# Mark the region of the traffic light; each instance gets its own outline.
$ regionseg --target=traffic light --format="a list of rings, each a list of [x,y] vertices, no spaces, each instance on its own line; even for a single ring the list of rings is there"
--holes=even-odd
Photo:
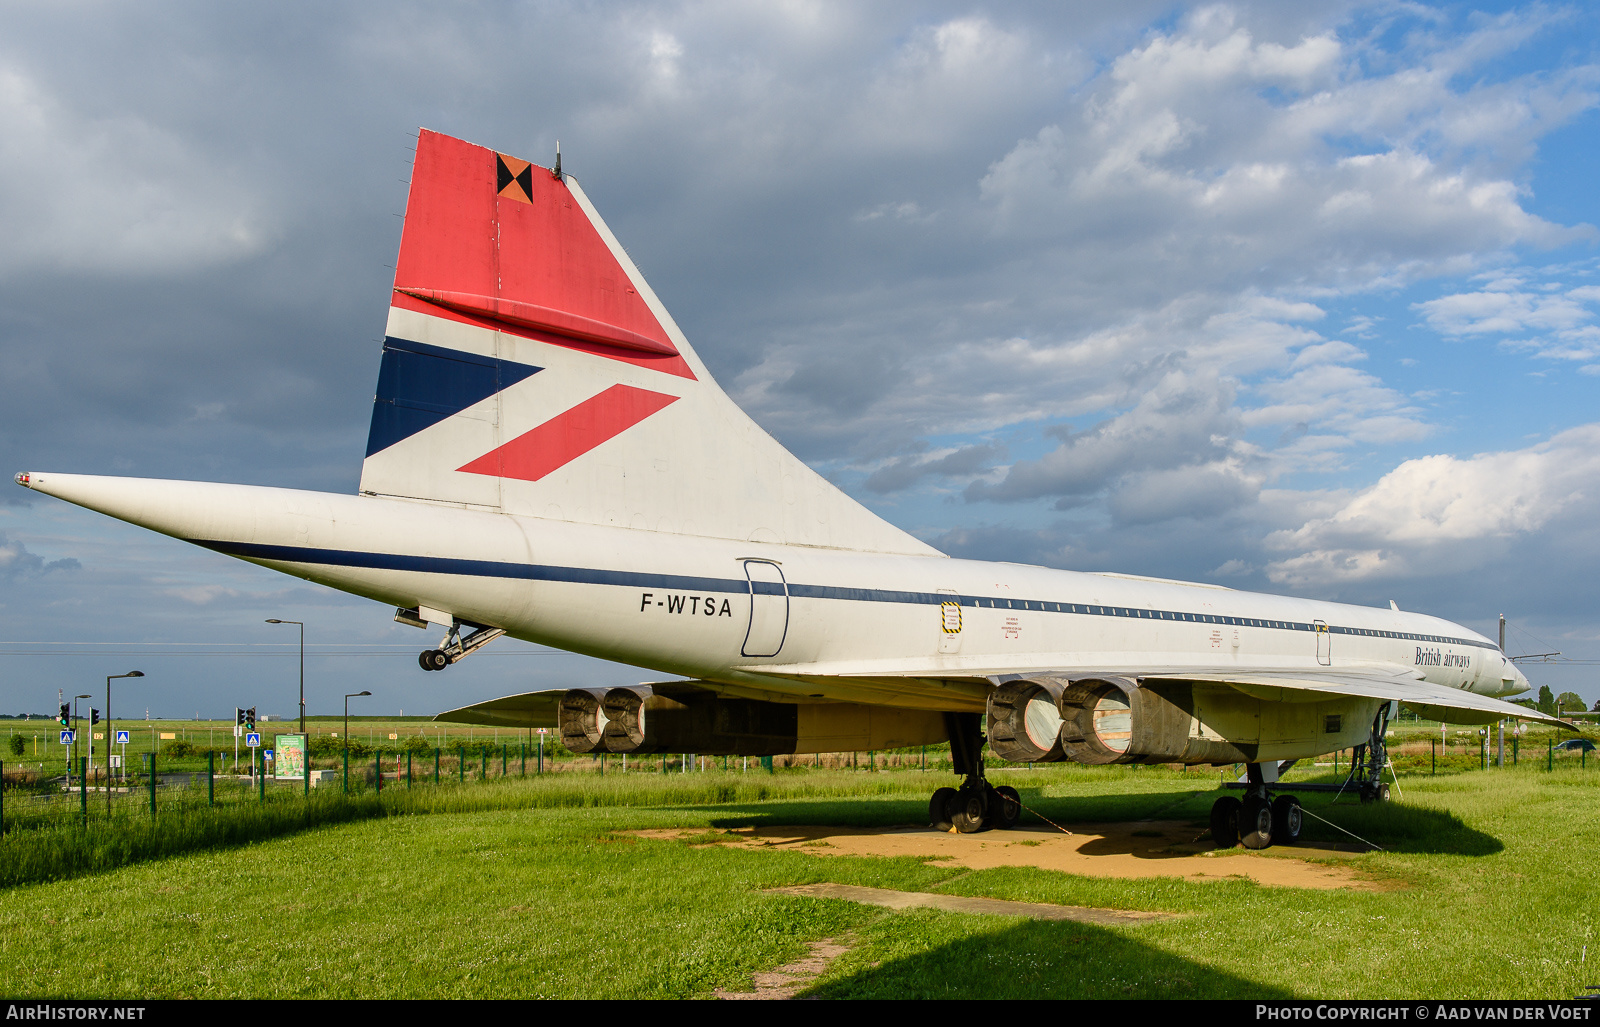
[[[70,704],[64,702],[60,704],[58,719],[60,724],[64,727],[68,726],[70,718]]]
[[[245,715],[245,711],[241,708],[236,708],[236,725],[242,726],[246,723]]]
[[[253,707],[247,710],[245,714],[245,723],[246,729],[251,731],[255,730],[256,724],[256,709]]]
[[[91,708],[91,726],[99,724],[100,716],[99,710]]]

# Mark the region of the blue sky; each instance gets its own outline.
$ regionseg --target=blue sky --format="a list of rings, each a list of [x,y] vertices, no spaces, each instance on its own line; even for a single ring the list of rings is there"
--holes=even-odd
[[[419,124],[547,163],[555,145],[724,386],[777,438],[876,511],[955,555],[1142,573],[1432,612],[1488,632],[1507,613],[1515,652],[1557,649],[1578,660],[1598,659],[1600,539],[1600,217],[1593,187],[1600,98],[1597,17],[1588,6],[1295,3],[1064,5],[790,3],[449,6],[397,4],[226,10],[200,4],[19,6],[0,45],[0,337],[7,401],[0,405],[0,451],[21,469],[223,480],[351,492],[358,474],[413,134]],[[426,713],[528,688],[641,680],[645,673],[505,642],[442,675],[423,675],[413,659],[427,635],[391,624],[388,611],[12,489],[0,499],[0,712],[48,711],[56,698],[138,665],[149,677],[127,689],[132,710],[225,716],[238,704],[292,713],[293,632],[264,618],[307,619],[311,711],[336,712],[342,692],[372,689],[372,712]],[[1533,681],[1600,699],[1592,668],[1579,664],[1528,666]]]

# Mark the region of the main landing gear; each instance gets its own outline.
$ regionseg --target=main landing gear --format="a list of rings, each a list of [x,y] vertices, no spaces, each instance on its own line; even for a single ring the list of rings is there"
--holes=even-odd
[[[1218,848],[1232,848],[1236,843],[1248,849],[1264,849],[1275,843],[1292,844],[1300,838],[1303,817],[1299,799],[1289,794],[1270,797],[1260,763],[1247,764],[1247,788],[1243,800],[1228,795],[1217,800],[1210,813],[1210,823],[1213,840]]]
[[[979,714],[946,713],[944,717],[950,738],[954,770],[964,778],[959,788],[940,788],[931,797],[929,809],[930,825],[936,830],[961,833],[973,833],[993,828],[1009,828],[1015,825],[1021,813],[1020,795],[1010,786],[992,786],[986,781],[981,751],[984,743]]]

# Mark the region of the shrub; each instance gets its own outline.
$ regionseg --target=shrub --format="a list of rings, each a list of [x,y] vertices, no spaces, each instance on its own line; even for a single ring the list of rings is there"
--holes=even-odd
[[[166,743],[162,750],[165,757],[170,758],[185,758],[203,754],[203,750],[186,740],[182,739],[175,739]]]
[[[401,740],[398,747],[400,752],[409,752],[420,755],[425,754],[431,754],[434,747],[433,741],[425,736],[419,734],[408,736]]]
[[[13,733],[9,745],[10,752],[12,756],[20,757],[26,754],[26,742],[23,736],[19,734]]]

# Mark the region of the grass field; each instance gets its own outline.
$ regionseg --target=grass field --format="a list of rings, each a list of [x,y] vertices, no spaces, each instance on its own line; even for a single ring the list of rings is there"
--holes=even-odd
[[[109,869],[82,868],[66,879],[6,887],[0,905],[0,991],[10,996],[247,997],[689,997],[750,988],[752,975],[801,956],[808,942],[836,936],[851,945],[806,992],[821,997],[1572,997],[1600,979],[1585,963],[1600,886],[1593,871],[1600,770],[1567,759],[1552,773],[1525,752],[1517,769],[1401,778],[1406,800],[1382,806],[1325,806],[1326,797],[1308,797],[1309,808],[1387,849],[1339,859],[1392,889],[1324,891],[1262,887],[1245,880],[1103,879],[1014,866],[972,872],[926,860],[811,855],[803,849],[769,851],[629,834],[645,828],[721,829],[767,824],[901,824],[925,821],[926,794],[947,776],[909,772],[558,776],[313,799],[326,816],[307,828],[287,795],[255,807],[256,829],[214,836],[249,804],[168,817],[168,848],[106,850],[118,825],[106,822],[98,850],[79,826],[80,850],[101,852]],[[1151,768],[1006,770],[1029,804],[1060,823],[1185,818],[1202,830],[1217,778]],[[926,910],[892,911],[836,900],[766,894],[768,887],[823,882],[1183,914],[1168,921],[1120,928]],[[40,821],[0,841],[0,858],[57,840],[73,829]],[[163,837],[146,820],[122,825],[125,839]],[[1282,848],[1230,860],[1293,857]],[[1314,821],[1307,836],[1336,834]]]

